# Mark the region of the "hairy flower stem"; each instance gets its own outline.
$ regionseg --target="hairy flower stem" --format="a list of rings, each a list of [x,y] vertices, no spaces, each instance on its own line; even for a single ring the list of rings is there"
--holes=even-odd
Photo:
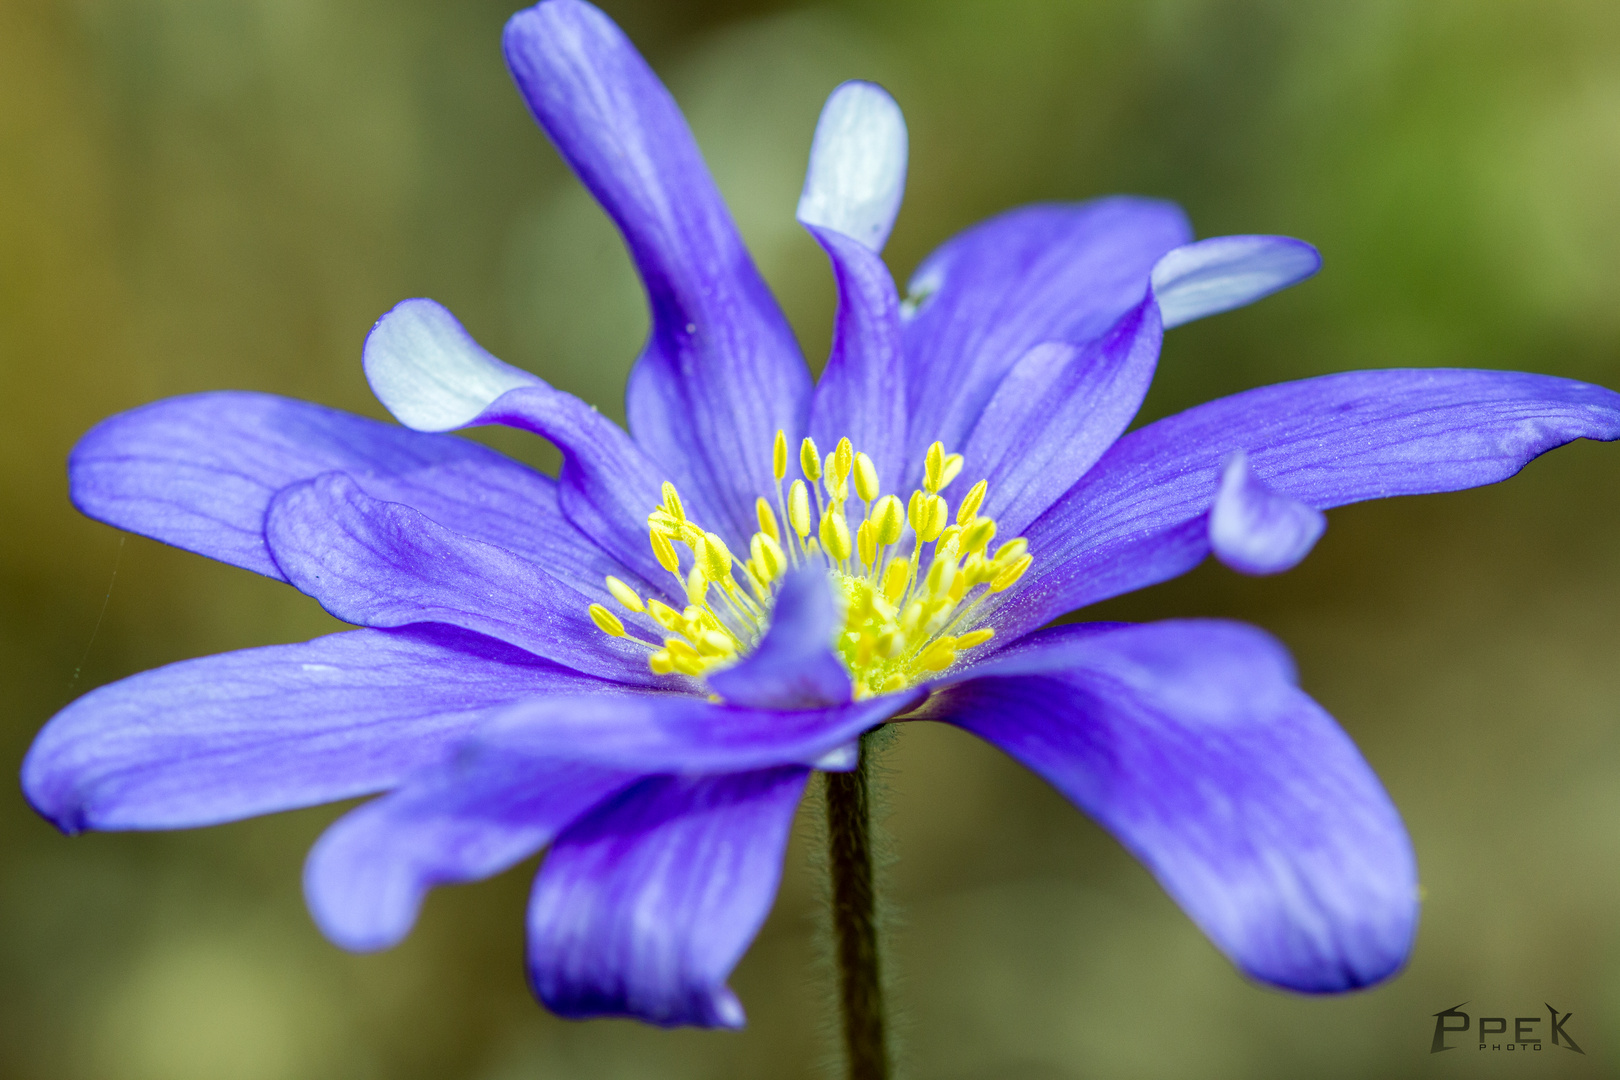
[[[864,738],[859,766],[853,772],[830,772],[825,774],[832,917],[839,983],[841,1014],[848,1080],[888,1080],[890,1070],[885,1038],[885,1020],[878,949],[870,820],[868,747]]]

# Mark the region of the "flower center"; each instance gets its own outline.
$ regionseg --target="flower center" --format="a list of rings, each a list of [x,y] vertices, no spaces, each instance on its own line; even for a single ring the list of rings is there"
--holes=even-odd
[[[748,559],[737,558],[719,536],[689,519],[673,483],[664,482],[662,503],[649,514],[650,540],[657,562],[674,576],[688,603],[682,611],[640,595],[616,577],[606,578],[608,590],[628,610],[646,614],[667,633],[661,645],[635,638],[605,605],[591,604],[590,617],[605,634],[639,641],[650,649],[649,664],[654,673],[699,676],[729,665],[751,652],[768,628],[778,586],[790,567],[824,567],[843,601],[844,623],[834,646],[852,678],[857,698],[899,690],[953,665],[961,654],[992,639],[992,628],[975,629],[984,599],[1015,584],[1032,563],[1024,538],[1013,539],[988,552],[997,529],[994,519],[978,515],[988,488],[982,479],[966,493],[951,524],[947,501],[938,493],[960,473],[964,460],[935,441],[926,452],[924,484],[903,505],[897,495],[880,493],[876,465],[845,438],[823,459],[813,439],[805,438],[799,450],[803,479],[795,479],[783,495],[789,448],[781,430],[774,441],[775,507],[763,496],[755,501],[759,529],[750,539]],[[852,487],[861,520],[851,527]]]

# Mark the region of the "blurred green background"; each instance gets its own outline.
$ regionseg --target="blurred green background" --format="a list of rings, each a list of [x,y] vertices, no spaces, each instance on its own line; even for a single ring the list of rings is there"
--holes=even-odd
[[[381,416],[360,375],[359,346],[372,320],[401,298],[428,294],[450,305],[490,349],[613,412],[645,322],[635,281],[613,232],[528,120],[504,72],[497,42],[511,0],[0,0],[0,695],[0,758],[9,777],[44,719],[88,688],[173,659],[326,633],[335,623],[291,589],[79,518],[65,500],[64,455],[97,418],[167,395],[231,386],[277,392]],[[1580,443],[1493,489],[1340,509],[1308,563],[1282,578],[1246,580],[1215,566],[1105,607],[1108,618],[1227,615],[1267,626],[1295,649],[1306,685],[1356,737],[1408,819],[1428,892],[1411,968],[1384,988],[1342,999],[1299,999],[1247,985],[1108,836],[994,751],[950,729],[905,730],[887,758],[896,991],[907,1076],[947,1078],[1602,1075],[1620,1068],[1620,451]],[[1419,364],[1519,368],[1620,385],[1620,11],[1611,0],[1342,0],[1337,4],[1206,0],[896,0],[819,4],[611,0],[606,4],[676,91],[754,252],[814,359],[824,356],[834,295],[822,257],[791,217],[819,103],[845,77],[881,80],[905,107],[913,135],[909,195],[887,255],[899,278],[954,230],[1016,203],[1130,191],[1178,199],[1201,232],[1285,232],[1319,244],[1327,269],[1300,289],[1170,335],[1147,418],[1253,385],[1347,368]],[[321,940],[301,907],[302,852],[338,809],[326,808],[191,833],[63,838],[31,814],[9,780],[0,803],[0,1075],[31,1080],[230,1080],[797,1077],[818,1075],[830,1053],[808,817],[774,915],[733,980],[752,1017],[745,1034],[665,1032],[619,1022],[563,1023],[530,1001],[520,976],[521,914],[530,868],[433,895],[411,940],[385,955],[351,957]],[[1554,1002],[1587,1052],[1428,1054],[1432,1013],[1466,1000],[1472,1014],[1539,1015]],[[536,439],[478,435],[543,466],[556,459]]]

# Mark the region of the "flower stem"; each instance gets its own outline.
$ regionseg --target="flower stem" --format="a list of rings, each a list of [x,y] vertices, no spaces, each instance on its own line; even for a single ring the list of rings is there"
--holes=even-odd
[[[832,915],[840,994],[840,1006],[848,1080],[888,1080],[890,1071],[885,1039],[885,1020],[878,949],[874,879],[870,836],[869,759],[867,740],[863,738],[859,764],[853,772],[826,772],[826,802]]]

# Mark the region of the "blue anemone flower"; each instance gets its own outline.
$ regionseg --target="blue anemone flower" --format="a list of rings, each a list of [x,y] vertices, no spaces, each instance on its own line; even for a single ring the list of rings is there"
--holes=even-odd
[[[509,21],[505,57],[536,119],[621,230],[652,305],[652,332],[627,386],[629,434],[580,401],[489,355],[437,303],[407,300],[378,321],[363,350],[369,382],[403,428],[269,395],[221,392],[165,400],[106,420],[86,435],[70,458],[73,502],[90,517],[290,583],[359,630],[173,664],[91,691],[48,722],[23,765],[28,799],[63,830],[184,828],[381,792],[334,823],[309,854],[305,890],[318,925],[343,947],[381,949],[405,937],[428,888],[493,875],[548,846],[528,909],[528,971],[539,999],[564,1016],[627,1015],[662,1024],[741,1025],[744,1012],[725,982],[773,903],[792,816],[812,771],[852,768],[861,734],[889,721],[937,720],[972,731],[1043,777],[1114,833],[1238,968],[1258,980],[1307,993],[1350,990],[1390,976],[1409,954],[1418,913],[1414,853],[1394,806],[1350,739],[1298,685],[1285,649],[1256,628],[1218,620],[1043,626],[1064,613],[1186,572],[1210,553],[1249,574],[1287,570],[1321,535],[1324,509],[1364,499],[1467,488],[1508,478],[1541,452],[1578,438],[1620,438],[1620,394],[1534,373],[1454,370],[1355,371],[1252,390],[1125,432],[1147,389],[1165,328],[1245,304],[1315,272],[1316,250],[1291,238],[1237,235],[1195,242],[1178,207],[1137,197],[1023,207],[968,229],[924,262],[902,300],[879,255],[902,198],[907,138],[898,107],[873,84],[836,89],[817,126],[798,216],[829,256],[840,294],[831,356],[814,384],[778,306],[751,261],[673,99],[615,25],[583,0],[548,0]],[[556,481],[447,432],[491,422],[532,430],[564,453]]]

